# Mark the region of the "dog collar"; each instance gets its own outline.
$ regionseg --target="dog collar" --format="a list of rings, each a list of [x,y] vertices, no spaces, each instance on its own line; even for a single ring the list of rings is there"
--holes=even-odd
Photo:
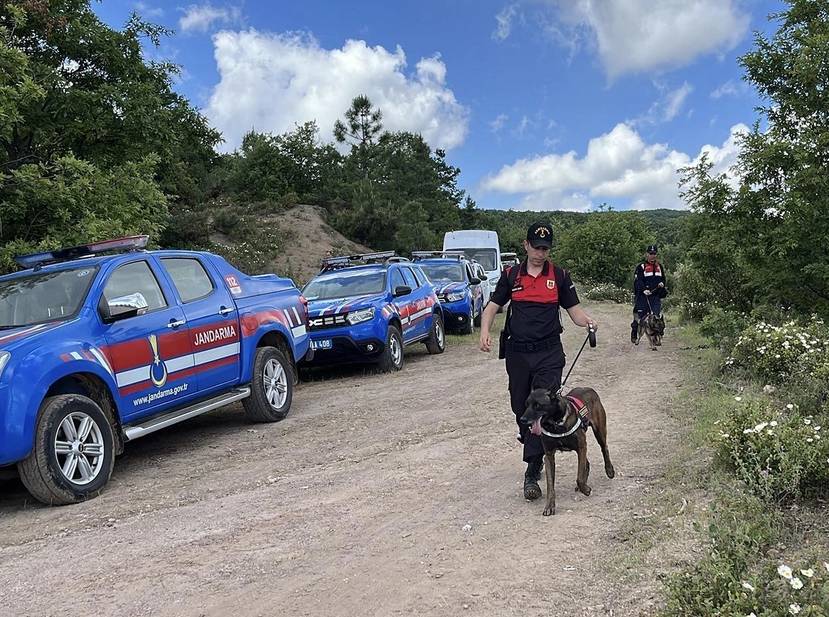
[[[575,423],[571,429],[566,432],[562,433],[551,433],[547,431],[542,427],[541,430],[543,435],[554,438],[560,438],[569,436],[576,432],[580,428],[582,423],[580,417],[579,420]]]

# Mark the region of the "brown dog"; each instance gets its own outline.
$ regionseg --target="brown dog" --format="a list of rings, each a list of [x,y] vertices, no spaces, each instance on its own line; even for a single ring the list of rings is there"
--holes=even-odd
[[[613,478],[615,474],[607,445],[606,413],[598,395],[592,388],[574,388],[566,395],[558,395],[555,390],[539,388],[531,391],[526,403],[526,410],[522,417],[521,421],[532,425],[531,433],[541,436],[545,453],[547,489],[547,501],[543,516],[555,515],[555,451],[576,451],[578,456],[577,489],[585,495],[590,495],[591,489],[587,483],[590,467],[587,457],[587,423],[592,427],[594,435],[601,449],[608,478]]]
[[[656,351],[657,346],[661,346],[665,328],[665,321],[662,315],[647,314],[638,321],[638,336],[635,344],[638,345],[641,339],[643,334],[647,337],[651,350]]]

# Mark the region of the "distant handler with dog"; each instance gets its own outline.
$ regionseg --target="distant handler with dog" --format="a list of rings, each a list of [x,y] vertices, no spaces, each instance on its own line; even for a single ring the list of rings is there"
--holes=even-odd
[[[525,262],[504,270],[481,319],[480,349],[488,353],[492,347],[490,328],[498,310],[511,301],[499,346],[499,357],[505,359],[509,382],[510,403],[519,428],[518,439],[523,445],[523,460],[528,464],[524,477],[523,494],[526,499],[535,500],[541,496],[539,482],[543,465],[544,450],[540,436],[531,433],[529,425],[520,421],[525,412],[528,397],[533,388],[545,388],[555,391],[560,387],[565,358],[560,336],[563,329],[559,315],[559,307],[565,309],[573,323],[579,326],[596,328],[596,321],[581,308],[576,290],[568,272],[550,262],[548,258],[552,242],[552,226],[547,223],[535,223],[529,227],[524,245],[527,255]]]
[[[634,318],[631,324],[631,342],[637,344],[640,337],[639,328],[639,322],[648,315],[661,316],[661,307],[662,299],[667,295],[665,270],[657,258],[658,248],[655,244],[647,247],[644,261],[636,266],[634,284],[635,299],[634,310]]]

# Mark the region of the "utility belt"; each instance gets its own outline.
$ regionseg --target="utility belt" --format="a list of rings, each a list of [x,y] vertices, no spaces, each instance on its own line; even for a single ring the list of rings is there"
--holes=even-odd
[[[528,353],[548,351],[562,347],[560,336],[554,336],[540,341],[524,342],[513,341],[502,331],[499,342],[499,359],[505,358],[507,351],[521,353]]]

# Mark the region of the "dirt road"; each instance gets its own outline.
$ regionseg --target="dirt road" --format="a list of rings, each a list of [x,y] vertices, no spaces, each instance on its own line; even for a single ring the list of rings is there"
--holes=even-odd
[[[594,304],[591,309],[601,323],[599,348],[586,350],[569,383],[596,387],[608,412],[609,444],[618,476],[612,481],[603,476],[598,446],[590,435],[592,496],[575,493],[575,454],[560,454],[557,459],[558,515],[542,518],[543,501],[527,503],[520,496],[523,467],[508,406],[503,363],[468,344],[451,346],[443,356],[433,357],[418,349],[408,355],[405,370],[393,375],[365,375],[356,371],[327,380],[300,384],[289,419],[274,425],[247,425],[236,408],[229,408],[134,442],[117,462],[111,484],[100,498],[73,507],[47,508],[32,503],[17,480],[0,484],[0,615],[264,615],[386,616],[393,615],[638,615],[642,591],[622,588],[605,565],[620,549],[617,531],[634,517],[644,491],[658,476],[674,434],[664,408],[678,380],[677,343],[669,337],[659,352],[627,344],[629,313],[618,305]],[[571,325],[564,342],[572,358],[583,338]]]

